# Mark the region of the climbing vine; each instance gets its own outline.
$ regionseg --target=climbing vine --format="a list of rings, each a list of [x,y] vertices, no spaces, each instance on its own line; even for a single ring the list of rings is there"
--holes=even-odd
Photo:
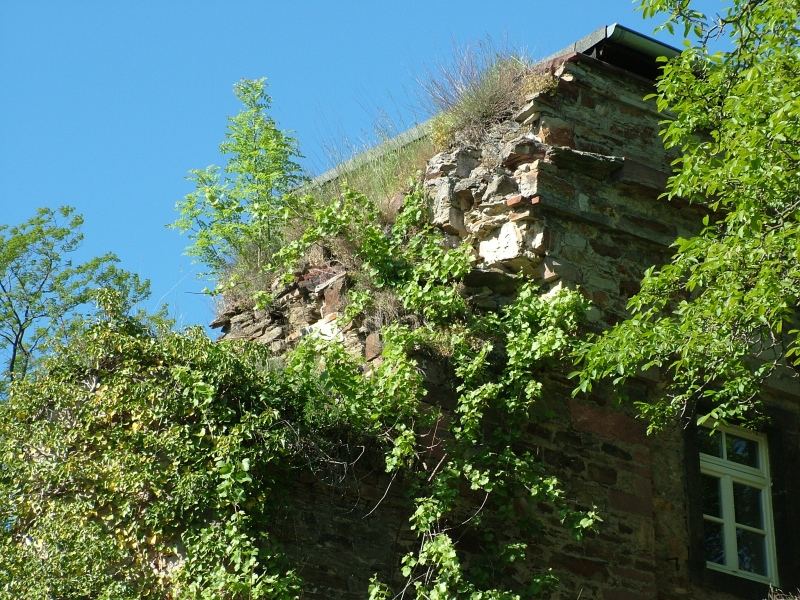
[[[405,594],[432,600],[529,598],[554,586],[555,574],[539,568],[528,544],[531,534],[556,520],[580,538],[601,520],[593,507],[576,507],[525,437],[530,421],[545,419],[546,374],[569,356],[586,304],[581,295],[566,290],[545,298],[532,284],[522,284],[514,301],[499,311],[476,311],[464,296],[462,280],[472,267],[473,251],[467,243],[450,248],[431,224],[425,194],[413,186],[392,225],[381,225],[373,201],[351,188],[330,202],[315,203],[296,193],[290,202],[277,198],[283,180],[243,172],[260,166],[236,160],[247,148],[227,145],[252,188],[231,186],[225,203],[212,188],[183,205],[183,210],[226,211],[204,230],[195,219],[195,243],[210,251],[220,242],[231,257],[267,235],[270,244],[261,268],[288,282],[311,249],[320,249],[335,261],[336,248],[347,248],[357,270],[351,274],[347,306],[338,319],[341,328],[365,320],[377,291],[395,295],[408,319],[381,327],[382,358],[368,365],[340,341],[309,334],[280,359],[256,343],[212,343],[201,331],[156,331],[123,315],[113,301],[106,302],[104,317],[57,356],[50,357],[33,379],[17,383],[0,411],[0,588],[5,596],[33,598],[187,598],[256,599],[300,597],[303,582],[277,544],[272,524],[289,483],[345,437],[380,451],[392,482],[399,477],[413,500],[407,528],[419,537],[416,550],[397,558],[403,582],[373,579],[365,594],[374,600]],[[247,93],[246,118],[231,120],[238,142],[267,143],[241,134],[248,126],[271,129],[272,122],[260,116],[259,85],[239,85]],[[428,395],[423,369],[437,361],[452,378],[452,402]],[[249,205],[259,193],[271,203],[269,213],[248,215]],[[254,300],[265,307],[273,300],[268,291],[260,290]],[[480,552],[464,552],[465,537],[479,546]],[[290,206],[307,208],[291,219],[283,209]],[[293,237],[280,228],[289,224],[303,232]],[[276,162],[265,159],[263,167],[274,174]],[[225,261],[208,265],[224,270]]]
[[[406,195],[403,210],[387,232],[379,226],[373,202],[356,191],[348,189],[332,204],[313,211],[303,236],[277,253],[274,263],[287,273],[313,245],[331,245],[332,238],[344,238],[364,267],[350,294],[353,301],[344,314],[343,325],[369,309],[369,288],[387,288],[396,293],[405,310],[419,315],[422,325],[416,328],[395,324],[382,329],[384,346],[381,364],[367,371],[337,343],[310,337],[294,352],[291,365],[304,365],[300,381],[317,381],[321,372],[329,386],[319,397],[348,399],[338,409],[363,418],[351,424],[368,429],[386,447],[386,471],[410,474],[416,496],[409,526],[420,536],[420,549],[401,558],[406,584],[419,598],[521,598],[541,592],[556,580],[550,572],[532,573],[527,582],[497,586],[497,575],[527,557],[526,538],[498,537],[491,525],[501,514],[505,523],[536,522],[535,514],[515,515],[509,510],[514,500],[523,497],[555,507],[562,523],[580,537],[600,520],[594,509],[582,512],[571,509],[559,483],[523,443],[529,420],[545,417],[539,403],[543,394],[542,373],[568,356],[587,303],[579,294],[566,291],[545,299],[532,284],[523,285],[515,301],[502,312],[481,314],[471,311],[458,286],[472,264],[472,249],[466,244],[453,248],[444,248],[442,236],[430,225],[426,199],[418,188]],[[432,399],[426,399],[419,361],[426,348],[435,348],[435,355],[448,357],[457,386],[454,413],[448,414]],[[464,565],[458,551],[457,536],[471,528],[483,537],[487,554],[500,556],[503,565],[488,571],[485,565]],[[370,592],[372,598],[392,597],[387,585],[374,579]]]

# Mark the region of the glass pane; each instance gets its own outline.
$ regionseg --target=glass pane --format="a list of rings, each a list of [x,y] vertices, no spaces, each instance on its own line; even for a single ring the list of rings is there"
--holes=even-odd
[[[733,482],[733,488],[735,515],[735,519],[737,523],[757,528],[763,528],[761,497],[762,495],[760,489],[750,486]]]
[[[704,520],[704,545],[705,557],[707,561],[725,565],[724,539],[722,524]]]
[[[717,431],[713,431],[704,427],[697,427],[698,439],[698,443],[700,452],[706,454],[722,458],[721,441],[721,434]]]
[[[730,434],[726,434],[726,445],[727,459],[734,462],[757,468],[759,467],[758,454],[758,443],[754,441],[746,439]]]
[[[702,501],[703,513],[712,516],[721,517],[720,486],[720,479],[713,476],[702,474]]]
[[[737,528],[736,532],[738,553],[739,568],[742,570],[763,575],[766,575],[765,544],[765,540],[764,535],[743,530]]]

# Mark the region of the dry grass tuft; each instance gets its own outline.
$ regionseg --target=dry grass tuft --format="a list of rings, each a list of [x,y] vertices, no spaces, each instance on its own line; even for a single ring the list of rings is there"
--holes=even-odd
[[[552,74],[533,65],[530,60],[520,54],[497,50],[487,43],[458,52],[453,62],[441,66],[422,83],[437,114],[432,120],[432,141],[437,149],[443,149],[455,143],[478,144],[490,126],[512,116],[515,110],[521,107],[527,97],[536,92],[547,91],[555,86],[556,81]]]
[[[795,591],[794,593],[786,592],[772,588],[770,588],[770,592],[768,598],[765,600],[800,600],[800,589]]]

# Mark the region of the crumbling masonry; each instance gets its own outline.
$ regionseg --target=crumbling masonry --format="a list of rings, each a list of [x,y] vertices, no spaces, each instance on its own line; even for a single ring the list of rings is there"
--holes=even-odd
[[[557,78],[556,89],[531,96],[515,117],[495,127],[479,147],[459,147],[430,159],[423,181],[432,203],[434,221],[453,244],[466,239],[474,248],[478,263],[465,282],[471,302],[487,308],[504,305],[513,293],[519,273],[540,282],[544,293],[562,286],[577,286],[593,300],[592,320],[598,329],[624,316],[626,300],[636,292],[645,268],[666,261],[675,238],[690,234],[698,221],[696,210],[685,204],[660,200],[671,162],[658,136],[660,114],[643,97],[653,91],[654,56],[673,50],[618,26],[601,30],[541,65]],[[551,423],[530,425],[530,441],[580,504],[598,506],[604,518],[599,534],[577,543],[555,525],[531,534],[530,542],[541,547],[538,564],[552,566],[563,581],[556,597],[607,600],[765,598],[768,589],[764,581],[708,568],[705,555],[697,446],[693,434],[679,428],[648,438],[643,425],[601,391],[590,398],[571,399],[571,382],[556,372],[549,383],[550,404],[556,415]],[[330,487],[313,477],[296,483],[294,509],[280,527],[290,553],[294,550],[310,598],[365,598],[368,579],[376,571],[388,580],[398,580],[399,558],[415,541],[407,530],[407,498],[395,488],[370,517],[364,517],[383,495],[387,482],[379,467],[359,475],[359,486]],[[380,360],[380,332],[365,328],[337,331],[335,318],[347,285],[347,274],[337,265],[321,265],[281,292],[272,311],[235,311],[221,315],[215,323],[228,338],[246,338],[270,345],[279,354],[310,328],[342,339],[369,360]],[[776,423],[768,432],[772,482],[771,493],[777,557],[775,581],[789,590],[800,584],[800,392],[796,380],[776,376],[763,394]],[[446,404],[447,375],[429,368],[431,397]],[[656,380],[642,379],[628,391],[643,399],[658,392]],[[303,554],[302,547],[314,547],[314,553]]]

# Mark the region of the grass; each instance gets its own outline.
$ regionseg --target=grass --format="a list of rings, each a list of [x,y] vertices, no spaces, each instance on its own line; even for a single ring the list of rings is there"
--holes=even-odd
[[[431,124],[433,145],[439,149],[444,149],[456,143],[471,145],[478,144],[491,126],[511,117],[531,94],[553,89],[556,82],[552,74],[537,67],[523,54],[497,50],[487,43],[459,51],[452,62],[441,66],[422,83],[436,112]]]
[[[774,588],[770,588],[770,592],[768,598],[765,600],[800,600],[800,590],[798,590],[794,593],[783,592]]]
[[[392,201],[395,196],[409,189],[414,181],[418,180],[427,162],[435,152],[435,148],[428,133],[424,132],[421,136],[407,143],[394,143],[390,140],[377,148],[364,154],[364,159],[345,162],[339,168],[342,174],[325,182],[310,190],[311,194],[322,202],[326,202],[338,196],[345,185],[364,194],[374,201],[386,223],[393,222],[398,207]]]

